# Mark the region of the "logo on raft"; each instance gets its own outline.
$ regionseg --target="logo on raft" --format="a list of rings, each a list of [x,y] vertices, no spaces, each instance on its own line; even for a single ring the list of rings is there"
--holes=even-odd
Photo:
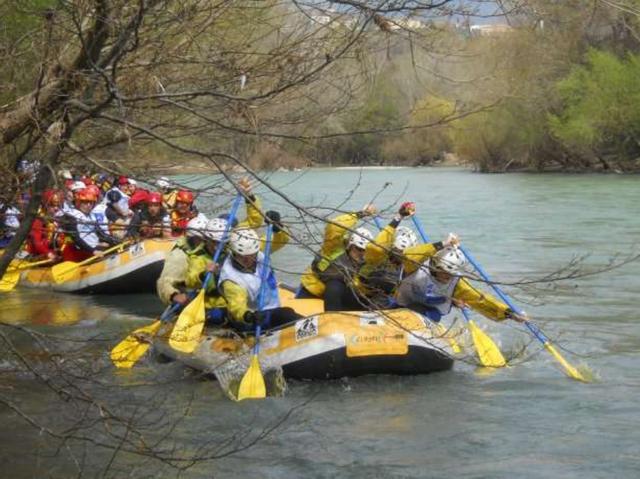
[[[403,334],[399,333],[398,334],[384,335],[385,334],[371,335],[353,335],[349,338],[350,344],[383,344],[388,342],[392,342],[405,339],[404,338]]]
[[[300,341],[314,337],[318,335],[318,316],[313,316],[297,322],[295,324],[295,337],[296,341]]]

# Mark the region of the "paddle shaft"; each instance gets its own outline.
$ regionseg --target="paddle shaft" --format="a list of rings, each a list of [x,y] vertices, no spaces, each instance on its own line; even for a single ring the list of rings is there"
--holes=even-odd
[[[258,310],[262,311],[265,299],[266,285],[270,267],[270,258],[272,238],[272,226],[270,223],[267,227],[265,249],[263,259],[263,265],[260,288],[258,298]],[[258,355],[259,351],[259,338],[261,331],[261,325],[259,321],[257,321],[255,333],[255,338],[254,355]]]
[[[484,270],[468,251],[465,247],[460,246],[460,249],[468,260],[485,281],[487,281],[495,292],[509,307],[513,311],[522,315],[522,310],[516,307],[514,303],[510,299],[501,289],[497,284],[491,282],[488,275]],[[536,325],[527,320],[523,322],[529,330],[542,344],[547,344],[551,342],[549,340]]]
[[[104,250],[100,256],[92,256],[80,262],[66,261],[52,266],[51,272],[55,282],[57,283],[64,282],[70,274],[71,275],[77,268],[97,260],[103,259],[107,253],[110,253],[124,247],[131,242],[125,241],[121,243]]]
[[[54,260],[50,259],[45,259],[47,260],[42,260],[18,265],[13,268],[9,268],[8,267],[7,272],[19,271],[26,269],[51,263]]]
[[[167,307],[163,312],[160,317],[159,320],[162,322],[168,322],[174,314],[178,312],[179,310],[183,305],[180,303],[175,302],[167,306]]]
[[[233,221],[235,218],[241,202],[243,197],[242,194],[238,193],[235,199],[229,214],[225,228],[222,238],[218,244],[215,251],[212,259],[213,263],[217,263],[223,251],[227,241],[232,225]],[[203,290],[206,287],[213,273],[210,270],[205,276],[202,286]]]

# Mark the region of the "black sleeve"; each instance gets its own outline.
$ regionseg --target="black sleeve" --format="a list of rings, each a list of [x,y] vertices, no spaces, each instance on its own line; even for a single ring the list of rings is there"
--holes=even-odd
[[[125,237],[129,238],[138,236],[141,223],[141,212],[136,212],[132,218],[129,224],[126,232]]]
[[[100,227],[96,227],[96,233],[100,241],[106,243],[110,245],[116,245],[120,243],[121,241],[117,239],[110,235],[107,235]]]
[[[85,251],[92,252],[94,251],[94,248],[84,241],[81,236],[78,229],[78,222],[77,218],[70,216],[65,216],[66,220],[64,221],[65,229],[64,228],[65,233],[70,235],[73,239],[75,244],[81,249]]]

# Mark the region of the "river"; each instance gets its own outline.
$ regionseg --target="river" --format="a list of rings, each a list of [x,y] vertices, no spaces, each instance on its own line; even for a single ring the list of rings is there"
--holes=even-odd
[[[572,364],[588,365],[598,380],[588,385],[568,379],[551,356],[517,324],[495,324],[475,318],[514,360],[510,367],[489,373],[468,362],[457,363],[452,371],[419,377],[371,377],[325,382],[290,382],[286,397],[236,403],[228,401],[214,382],[174,363],[162,363],[150,355],[129,372],[114,371],[107,358],[110,347],[136,327],[146,323],[161,310],[153,296],[82,297],[21,290],[0,297],[0,319],[19,327],[27,326],[43,336],[27,337],[18,329],[1,327],[4,343],[0,374],[1,460],[5,477],[96,477],[273,478],[296,477],[327,478],[640,478],[640,367],[640,323],[637,310],[640,287],[640,260],[609,271],[591,274],[640,251],[640,176],[544,174],[482,175],[459,169],[400,169],[332,169],[269,174],[266,179],[289,198],[323,216],[335,209],[358,209],[374,197],[387,220],[402,200],[416,201],[420,218],[430,236],[443,239],[450,230],[457,233],[476,258],[495,279],[506,283],[539,280],[555,273],[570,279],[553,283],[537,282],[524,287],[505,286]],[[201,455],[202,461],[172,463],[124,452],[116,455],[99,447],[120,425],[87,424],[98,402],[101,416],[135,417],[148,442],[155,438],[161,458]],[[308,252],[293,245],[273,256],[281,277],[291,282],[309,262]],[[308,243],[314,242],[282,198],[259,187],[266,208],[278,209]],[[25,372],[15,372],[19,361],[7,354],[7,336],[30,362],[45,371],[40,381]],[[280,420],[280,424],[251,447],[227,456],[230,435],[245,442]],[[94,441],[68,441],[59,448],[45,429]],[[57,377],[49,362],[60,368],[69,363],[84,375]],[[57,386],[72,392],[67,397],[52,393]],[[203,185],[215,180],[197,177],[194,183]],[[43,341],[50,349],[44,352],[35,341]],[[70,356],[62,362],[56,352],[62,351]],[[203,203],[202,209],[209,212],[212,204]]]

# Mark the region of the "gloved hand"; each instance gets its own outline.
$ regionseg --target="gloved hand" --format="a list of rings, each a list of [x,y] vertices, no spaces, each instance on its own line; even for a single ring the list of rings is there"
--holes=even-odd
[[[358,217],[362,218],[375,215],[377,212],[377,208],[372,204],[366,204],[360,212],[358,212]]]
[[[181,292],[177,292],[172,294],[170,300],[173,303],[180,303],[178,304],[184,305],[189,302],[189,298],[187,294]]]
[[[270,210],[265,213],[265,221],[273,226],[273,232],[276,233],[280,232],[282,230],[283,226],[281,222],[281,216],[279,212],[272,210]]]
[[[445,247],[457,247],[460,245],[460,241],[458,236],[454,233],[449,233],[448,237],[446,239],[443,243],[444,248]]]
[[[243,318],[244,322],[255,326],[259,325],[262,326],[266,318],[265,311],[246,311]]]
[[[414,202],[404,202],[400,207],[398,211],[398,213],[401,217],[405,218],[411,216],[415,214],[416,208],[416,207]]]
[[[467,304],[462,300],[454,298],[451,298],[452,302],[454,306],[460,309],[463,309],[467,307]]]
[[[238,182],[238,186],[241,191],[244,195],[248,197],[252,196],[252,187],[251,182],[249,177],[242,177]]]
[[[505,314],[506,319],[510,319],[521,323],[529,320],[529,318],[527,314],[523,311],[519,313],[512,311],[514,310],[508,309]]]

